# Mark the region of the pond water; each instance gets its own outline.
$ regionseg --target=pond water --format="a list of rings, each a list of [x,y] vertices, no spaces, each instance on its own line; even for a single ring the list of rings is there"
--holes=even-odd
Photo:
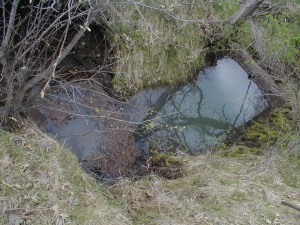
[[[99,122],[92,113],[91,107],[86,104],[82,104],[82,95],[91,96],[89,91],[72,90],[72,91],[65,89],[58,92],[48,94],[47,98],[44,99],[38,109],[40,114],[42,114],[44,119],[43,123],[43,127],[46,132],[52,134],[64,144],[71,148],[73,152],[77,155],[78,159],[83,160],[87,159],[97,152],[98,152],[101,147],[101,141],[104,136],[103,128]]]
[[[216,66],[208,68],[201,72],[195,81],[179,87],[160,87],[155,89],[142,91],[125,103],[119,102],[104,96],[103,91],[99,91],[99,87],[88,87],[81,84],[71,89],[64,87],[60,91],[51,93],[37,105],[37,110],[45,116],[44,123],[45,130],[54,135],[72,149],[81,161],[97,154],[109,150],[109,144],[115,143],[119,136],[124,136],[123,140],[131,140],[123,133],[114,134],[114,130],[129,130],[134,131],[136,142],[140,149],[146,154],[149,150],[150,146],[165,150],[177,150],[194,152],[200,152],[208,146],[223,140],[228,130],[237,128],[267,108],[268,104],[258,87],[253,81],[249,80],[246,72],[233,60],[228,57],[218,61]],[[114,118],[108,120],[107,117]]]
[[[197,79],[193,82],[178,88],[168,89],[157,89],[144,91],[135,96],[128,102],[135,106],[124,109],[132,121],[141,122],[145,124],[137,129],[136,138],[138,144],[141,150],[147,152],[150,146],[166,150],[179,149],[194,152],[202,151],[206,147],[224,139],[228,130],[236,128],[242,125],[261,112],[269,106],[258,87],[253,81],[248,79],[247,73],[233,60],[228,57],[218,61],[216,66],[206,69],[200,73]],[[147,113],[140,109],[148,109]]]

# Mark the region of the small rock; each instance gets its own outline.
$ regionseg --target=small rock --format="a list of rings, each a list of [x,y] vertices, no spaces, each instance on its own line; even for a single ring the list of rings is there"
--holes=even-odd
[[[45,173],[43,172],[40,177],[40,180],[42,184],[48,184],[49,182],[49,178],[47,174],[48,173]]]
[[[16,136],[11,139],[17,144],[23,146],[25,146],[27,142],[25,138],[21,136]]]
[[[25,172],[30,165],[29,163],[25,163],[25,166],[24,164],[22,172]]]
[[[273,222],[268,219],[266,219],[266,223],[269,224],[273,224],[271,223]]]
[[[23,221],[23,219],[19,216],[14,214],[10,214],[9,219],[9,224],[12,225],[20,225]]]

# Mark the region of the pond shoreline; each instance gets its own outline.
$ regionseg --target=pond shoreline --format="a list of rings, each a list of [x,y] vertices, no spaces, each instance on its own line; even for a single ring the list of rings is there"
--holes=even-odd
[[[109,179],[115,178],[119,176],[132,176],[129,174],[137,174],[141,175],[146,174],[150,172],[141,168],[145,167],[149,158],[153,157],[152,153],[147,155],[141,153],[137,154],[136,153],[132,154],[129,152],[136,152],[136,147],[133,147],[134,143],[132,137],[133,139],[132,133],[134,131],[132,126],[126,126],[122,128],[125,131],[119,131],[118,135],[116,132],[111,133],[112,137],[108,138],[110,139],[117,135],[125,138],[122,145],[119,144],[115,145],[111,141],[107,140],[106,143],[108,144],[106,147],[105,154],[101,156],[104,153],[96,154],[95,153],[95,157],[88,159],[81,160],[85,168],[97,174],[101,180]],[[105,118],[105,111],[110,111],[110,113],[115,113],[116,118],[111,120],[112,119],[100,119],[99,121],[109,126],[122,127],[119,122],[116,122],[116,119],[123,120],[124,120],[123,116],[121,115],[118,107],[122,107],[121,102],[116,99],[115,96],[102,99],[99,103],[101,105],[101,109],[97,110],[97,98],[102,98],[101,95],[95,94],[97,95],[91,98],[87,96],[85,97],[84,104],[89,107],[90,114],[97,117],[103,115]],[[58,118],[64,114],[59,113],[55,116],[59,116],[54,120],[58,121],[58,128],[67,124],[76,118],[77,116],[72,116],[72,112],[68,112],[62,119]],[[118,157],[124,152],[123,148],[127,149],[125,151],[127,156]],[[96,102],[91,104],[86,100],[90,98],[90,102],[94,101]],[[110,82],[112,82],[112,80],[109,81],[107,76],[106,85]],[[95,86],[93,89],[99,91],[99,87]],[[107,90],[103,89],[104,96]],[[127,150],[132,148],[132,151]],[[101,145],[101,150],[103,147]],[[116,115],[120,114],[120,116]],[[127,132],[127,130],[131,132]],[[82,104],[83,102],[79,103]],[[117,171],[124,171],[120,172]]]

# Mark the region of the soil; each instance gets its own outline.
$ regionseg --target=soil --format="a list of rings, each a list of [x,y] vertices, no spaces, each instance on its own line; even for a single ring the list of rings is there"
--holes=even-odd
[[[61,80],[68,81],[73,81],[78,80],[95,78],[96,76],[98,82],[102,85],[105,91],[110,95],[117,97],[113,91],[113,87],[112,80],[113,79],[112,66],[113,62],[111,54],[112,50],[105,34],[106,30],[104,27],[95,25],[91,27],[91,32],[87,32],[84,37],[82,37],[75,47],[71,54],[66,57],[58,66],[57,70],[61,70]]]

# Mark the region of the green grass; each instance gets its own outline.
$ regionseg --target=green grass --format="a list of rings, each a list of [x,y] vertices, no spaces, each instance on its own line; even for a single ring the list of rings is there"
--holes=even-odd
[[[218,13],[218,16],[221,18],[225,19],[232,15],[239,9],[239,5],[237,0],[229,0],[225,2],[217,1],[213,3],[213,8],[216,13]]]
[[[199,176],[197,176],[193,179],[192,184],[194,186],[199,187],[203,187],[208,186],[208,182],[209,182],[207,177]]]
[[[230,196],[229,198],[235,201],[239,202],[243,202],[247,199],[246,197],[246,193],[243,192],[238,190],[235,190]]]

